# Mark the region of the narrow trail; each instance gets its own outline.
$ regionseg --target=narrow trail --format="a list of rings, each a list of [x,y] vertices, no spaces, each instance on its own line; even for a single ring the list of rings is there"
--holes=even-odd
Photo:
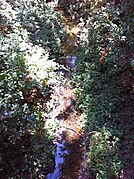
[[[75,96],[75,92],[72,86],[68,83],[66,84],[61,84],[54,87],[53,92],[51,96],[51,102],[56,105],[52,112],[53,112],[56,117],[55,120],[59,125],[59,129],[57,132],[56,148],[55,159],[55,167],[54,172],[48,175],[47,179],[87,179],[85,172],[86,165],[85,158],[85,150],[83,137],[83,133],[81,125],[81,116],[80,112],[76,110],[77,102]],[[78,45],[79,41],[79,35],[81,30],[79,26],[78,26],[72,22],[71,17],[67,16],[65,12],[61,8],[55,7],[54,10],[60,13],[62,22],[65,24],[65,28],[67,35],[62,41],[62,52],[65,58],[63,64],[71,71],[75,73],[77,66],[76,67],[77,54],[76,49]],[[69,77],[66,76],[67,81],[69,81]]]

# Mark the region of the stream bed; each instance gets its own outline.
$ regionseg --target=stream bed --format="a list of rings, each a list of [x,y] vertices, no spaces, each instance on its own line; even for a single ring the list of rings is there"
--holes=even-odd
[[[55,141],[56,148],[55,151],[55,165],[54,170],[51,174],[50,172],[47,176],[47,179],[86,179],[88,178],[84,176],[85,174],[85,160],[86,162],[85,153],[85,148],[83,134],[81,124],[81,116],[80,112],[77,111],[76,107],[77,101],[75,98],[74,90],[73,87],[67,84],[56,85],[55,89],[53,89],[53,93],[51,96],[52,101],[56,104],[58,104],[52,112],[53,116],[55,116],[55,120],[58,124],[59,128],[57,132],[57,138]],[[63,51],[64,57],[63,62],[61,59],[61,64],[65,66],[64,67],[68,69],[65,73],[64,70],[60,69],[59,74],[61,70],[64,74],[64,77],[69,80],[69,73],[75,73],[77,69],[77,62],[76,64],[77,56],[77,46],[79,45],[80,39],[80,28],[72,22],[68,22],[67,27],[68,25],[67,29],[70,29],[67,36],[63,40],[62,45],[64,50]],[[69,25],[68,24],[71,24],[71,26]]]
[[[56,146],[55,153],[55,165],[54,170],[51,174],[50,172],[47,176],[47,179],[84,179],[84,174],[83,176],[84,168],[83,161],[85,161],[84,153],[83,136],[82,130],[81,127],[81,118],[80,120],[81,114],[76,109],[76,107],[77,101],[76,101],[74,92],[72,86],[63,85],[61,84],[60,86],[56,86],[51,97],[53,99],[54,103],[59,104],[53,109],[52,113],[55,117],[55,113],[56,115],[55,120],[59,127],[58,131],[56,131],[56,137],[57,135],[55,142],[54,142]],[[76,69],[76,56],[72,55],[71,57],[67,57],[67,63],[68,67],[71,71],[75,71]]]

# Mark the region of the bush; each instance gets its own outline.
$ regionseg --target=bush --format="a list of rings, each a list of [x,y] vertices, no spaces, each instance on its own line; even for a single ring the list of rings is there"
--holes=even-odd
[[[50,96],[53,86],[58,83],[62,79],[62,75],[57,76],[56,70],[59,69],[59,65],[55,62],[56,58],[55,54],[59,53],[60,43],[60,34],[64,33],[59,31],[60,21],[56,21],[59,17],[45,4],[41,0],[40,4],[36,1],[14,1],[13,3],[1,2],[1,6],[0,13],[2,17],[2,21],[0,21],[0,29],[1,33],[0,40],[0,45],[1,49],[0,58],[1,65],[0,70],[0,109],[1,117],[0,134],[1,138],[0,143],[0,172],[1,178],[39,178],[41,175],[45,177],[47,173],[52,172],[48,167],[53,163],[53,157],[54,147],[50,141],[55,137],[54,131],[57,127],[55,122],[51,120],[49,105],[46,103],[50,100]]]
[[[124,86],[130,86],[127,95],[129,98],[132,94],[132,85],[131,81],[132,65],[132,58],[128,54],[131,54],[132,50],[132,34],[133,30],[129,22],[131,18],[131,14],[129,14],[127,10],[129,6],[131,13],[132,1],[124,1],[120,2],[116,1],[112,2],[107,1],[102,4],[96,4],[93,8],[89,8],[88,19],[85,23],[81,35],[81,43],[78,48],[79,54],[78,52],[77,72],[73,75],[73,79],[75,82],[76,90],[79,102],[79,106],[84,113],[86,117],[85,128],[89,135],[89,146],[87,149],[89,160],[90,172],[93,171],[96,175],[97,178],[117,178],[121,167],[124,162],[119,156],[120,150],[114,146],[109,150],[109,140],[111,144],[116,139],[120,139],[116,142],[120,147],[123,143],[122,139],[124,136],[124,130],[120,124],[122,119],[120,117],[120,110],[122,107],[127,108],[127,104],[132,104],[130,99],[126,100],[125,94],[122,90],[128,88]],[[130,75],[129,81],[129,85],[122,86],[119,82],[125,83],[126,79],[120,78],[124,72],[125,70],[128,77]],[[125,60],[121,60],[123,55]],[[123,105],[122,101],[124,101],[126,105]],[[127,52],[128,57],[125,57]],[[110,135],[114,136],[111,139]],[[127,128],[131,128],[128,125]],[[96,142],[99,145],[95,145]],[[130,28],[132,30],[127,30]],[[90,135],[93,133],[93,136]],[[105,136],[109,136],[108,138]],[[118,161],[122,160],[122,162]]]
[[[111,134],[110,132],[103,128],[101,131],[102,132],[96,132],[92,135],[90,143],[90,151],[88,155],[89,155],[89,168],[95,172],[97,173],[97,175],[96,177],[100,179],[104,178],[107,179],[111,178],[115,179],[118,174],[118,172],[120,168],[120,163],[117,159],[116,152],[117,148],[118,150],[117,143],[119,139]]]

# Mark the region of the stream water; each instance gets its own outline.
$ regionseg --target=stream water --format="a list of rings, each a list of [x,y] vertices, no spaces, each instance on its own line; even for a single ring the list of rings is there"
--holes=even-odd
[[[61,167],[64,163],[65,159],[64,160],[64,156],[69,154],[69,152],[66,148],[65,146],[66,142],[63,138],[61,141],[56,143],[56,147],[55,158],[55,168],[53,173],[49,174],[48,173],[47,179],[58,179],[62,177],[62,174]]]

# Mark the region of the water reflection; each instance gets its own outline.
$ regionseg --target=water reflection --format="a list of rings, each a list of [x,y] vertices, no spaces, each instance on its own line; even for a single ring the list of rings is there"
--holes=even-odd
[[[65,144],[66,146],[66,142],[64,139],[61,141],[56,143],[56,147],[55,158],[55,169],[53,173],[48,174],[47,179],[58,179],[62,177],[61,167],[64,163],[65,159],[64,160],[65,155],[68,155],[69,154],[68,149],[67,151]]]
[[[67,66],[71,69],[70,70],[75,72],[77,67],[76,64],[76,58],[78,58],[74,55],[72,56],[67,58],[66,61]]]

